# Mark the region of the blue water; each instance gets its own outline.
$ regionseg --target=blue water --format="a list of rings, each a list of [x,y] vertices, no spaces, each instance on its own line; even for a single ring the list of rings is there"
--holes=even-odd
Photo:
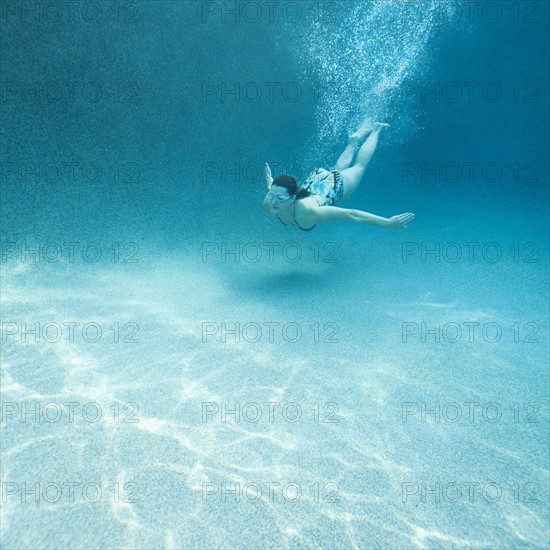
[[[359,548],[547,548],[549,544],[548,399],[548,278],[549,10],[547,2],[221,2],[142,0],[134,2],[3,2],[1,8],[1,295],[2,301],[1,548]],[[314,167],[333,167],[350,133],[365,119],[389,122],[357,193],[340,205],[387,217],[413,211],[416,219],[401,231],[347,222],[320,224],[310,233],[283,226],[260,208],[266,189],[259,171],[267,160],[275,176],[288,171],[303,180]]]

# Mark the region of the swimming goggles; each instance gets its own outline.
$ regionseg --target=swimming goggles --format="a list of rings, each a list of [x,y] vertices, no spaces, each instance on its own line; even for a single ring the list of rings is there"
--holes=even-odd
[[[289,199],[293,195],[275,195],[271,192],[268,192],[267,195],[268,199],[271,200],[275,199],[278,202],[283,202]]]

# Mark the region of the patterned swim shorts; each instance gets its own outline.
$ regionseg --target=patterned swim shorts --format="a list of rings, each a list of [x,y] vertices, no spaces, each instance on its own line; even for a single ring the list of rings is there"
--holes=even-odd
[[[318,197],[318,202],[320,206],[332,206],[342,199],[344,191],[343,179],[339,170],[328,171],[322,168],[318,168],[311,172],[305,181],[301,188],[307,190],[313,195]]]

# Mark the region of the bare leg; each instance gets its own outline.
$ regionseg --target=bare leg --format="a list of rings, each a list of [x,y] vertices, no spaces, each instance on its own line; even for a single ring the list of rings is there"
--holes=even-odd
[[[374,128],[365,142],[358,151],[356,160],[354,166],[346,169],[342,171],[342,176],[344,180],[344,194],[343,199],[348,198],[355,191],[362,179],[366,169],[372,158],[378,142],[378,137],[382,127],[387,127],[387,124],[379,123],[374,123]]]
[[[345,149],[340,156],[334,168],[336,170],[342,171],[343,170],[350,167],[353,162],[354,157],[356,148],[354,144],[348,143]]]
[[[348,137],[348,144],[340,156],[334,168],[335,169],[341,171],[347,169],[352,165],[357,147],[365,137],[373,128],[373,126],[368,119],[365,119],[359,129]]]

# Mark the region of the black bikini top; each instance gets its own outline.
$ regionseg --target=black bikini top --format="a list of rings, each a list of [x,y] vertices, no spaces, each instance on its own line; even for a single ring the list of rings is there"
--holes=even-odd
[[[296,220],[295,215],[295,208],[293,205],[293,217],[296,224],[302,231],[309,231],[313,230],[316,226],[316,224],[310,228],[308,229],[302,228],[298,223]],[[277,218],[284,224],[282,225],[288,226],[288,224],[286,224],[279,218],[278,214],[276,214]]]

